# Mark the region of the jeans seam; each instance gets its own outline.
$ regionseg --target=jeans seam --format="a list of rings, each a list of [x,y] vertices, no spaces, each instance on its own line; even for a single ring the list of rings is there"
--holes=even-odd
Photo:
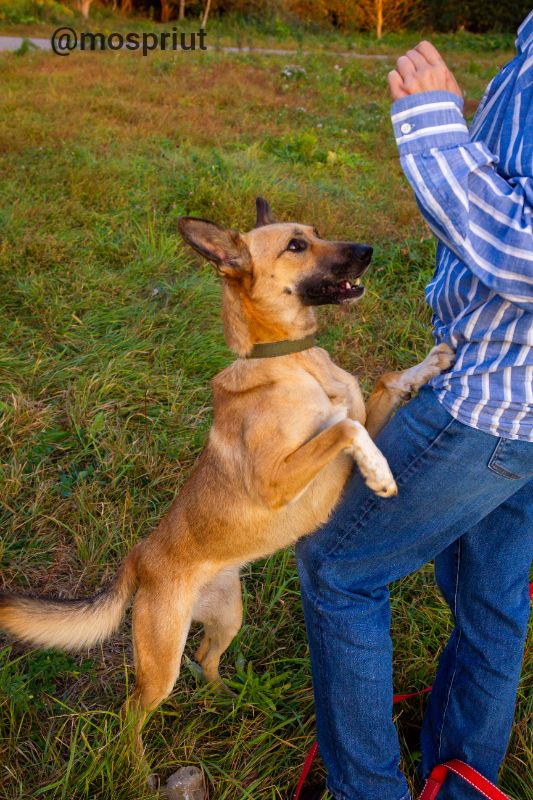
[[[455,647],[454,664],[453,672],[450,681],[445,706],[443,712],[441,723],[437,751],[439,763],[441,761],[442,753],[442,742],[446,716],[449,705],[455,677],[457,670],[457,657],[459,646],[461,639],[461,632],[457,622],[457,610],[459,586],[459,578],[461,562],[461,539],[459,538],[457,543],[458,549],[456,576],[456,581],[453,606],[454,619],[456,628],[458,630],[457,639]]]
[[[520,480],[520,476],[517,475],[508,471],[504,468],[498,465],[493,463],[494,464],[489,464],[489,469],[499,475],[507,479],[512,480]]]
[[[336,552],[347,536],[358,530],[362,530],[363,524],[372,509],[377,506],[377,500],[375,495],[371,495],[359,513],[358,518],[354,526],[341,537],[337,539],[330,549],[324,555],[326,558]],[[441,438],[457,420],[452,417],[449,421],[439,432],[431,442],[395,477],[396,482],[399,486],[401,480],[413,467],[418,466],[419,463],[438,442]]]
[[[499,475],[510,480],[519,480],[520,476],[511,472],[496,462],[497,459],[506,442],[502,437],[500,437],[489,460],[488,465],[488,469]]]
[[[418,466],[418,464],[439,441],[452,425],[458,421],[452,418],[450,420],[425,449],[401,472],[396,477],[396,481],[399,482],[414,466]]]

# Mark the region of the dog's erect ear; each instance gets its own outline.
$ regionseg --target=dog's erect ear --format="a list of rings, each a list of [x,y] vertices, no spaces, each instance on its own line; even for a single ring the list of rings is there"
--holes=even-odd
[[[184,240],[201,255],[213,264],[222,276],[237,278],[251,269],[251,256],[247,246],[237,231],[224,229],[205,219],[193,217],[181,217],[177,225]]]
[[[256,221],[255,228],[261,227],[275,222],[272,211],[267,201],[261,197],[256,197]]]

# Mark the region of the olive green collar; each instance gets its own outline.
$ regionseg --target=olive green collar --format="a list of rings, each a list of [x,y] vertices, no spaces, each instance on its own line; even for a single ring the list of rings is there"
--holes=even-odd
[[[245,356],[247,359],[256,358],[266,358],[286,355],[303,351],[315,346],[315,342],[314,335],[312,334],[303,338],[295,340],[285,340],[274,342],[266,342],[255,344],[251,351]]]

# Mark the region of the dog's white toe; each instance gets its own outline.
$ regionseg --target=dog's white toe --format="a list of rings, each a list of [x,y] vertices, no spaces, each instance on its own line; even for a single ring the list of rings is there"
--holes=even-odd
[[[351,448],[351,452],[369,488],[381,497],[391,497],[397,494],[397,487],[388,463],[386,459],[371,438],[368,432],[361,423],[353,421],[354,437]]]
[[[439,374],[452,366],[455,360],[455,352],[445,343],[441,343],[433,348],[427,356],[428,362],[428,367],[433,367],[435,370],[435,375]]]

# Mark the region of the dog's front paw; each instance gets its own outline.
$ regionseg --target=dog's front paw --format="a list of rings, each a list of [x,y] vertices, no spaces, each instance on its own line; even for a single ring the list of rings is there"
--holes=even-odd
[[[377,457],[363,463],[359,462],[357,463],[368,487],[379,496],[386,498],[392,497],[398,495],[398,488],[387,461],[383,455],[378,451]]]
[[[427,370],[431,372],[430,377],[434,377],[444,371],[448,370],[453,364],[455,360],[455,351],[443,342],[433,348],[420,366],[425,365]]]
[[[373,442],[365,428],[357,422],[357,428],[352,447],[352,454],[363,476],[368,487],[380,497],[392,497],[398,494],[397,486],[387,461],[385,457]]]
[[[401,393],[403,399],[407,399],[415,394],[430,380],[449,368],[454,363],[455,357],[454,351],[445,343],[441,343],[433,348],[422,362],[399,373],[395,379],[394,388]]]

